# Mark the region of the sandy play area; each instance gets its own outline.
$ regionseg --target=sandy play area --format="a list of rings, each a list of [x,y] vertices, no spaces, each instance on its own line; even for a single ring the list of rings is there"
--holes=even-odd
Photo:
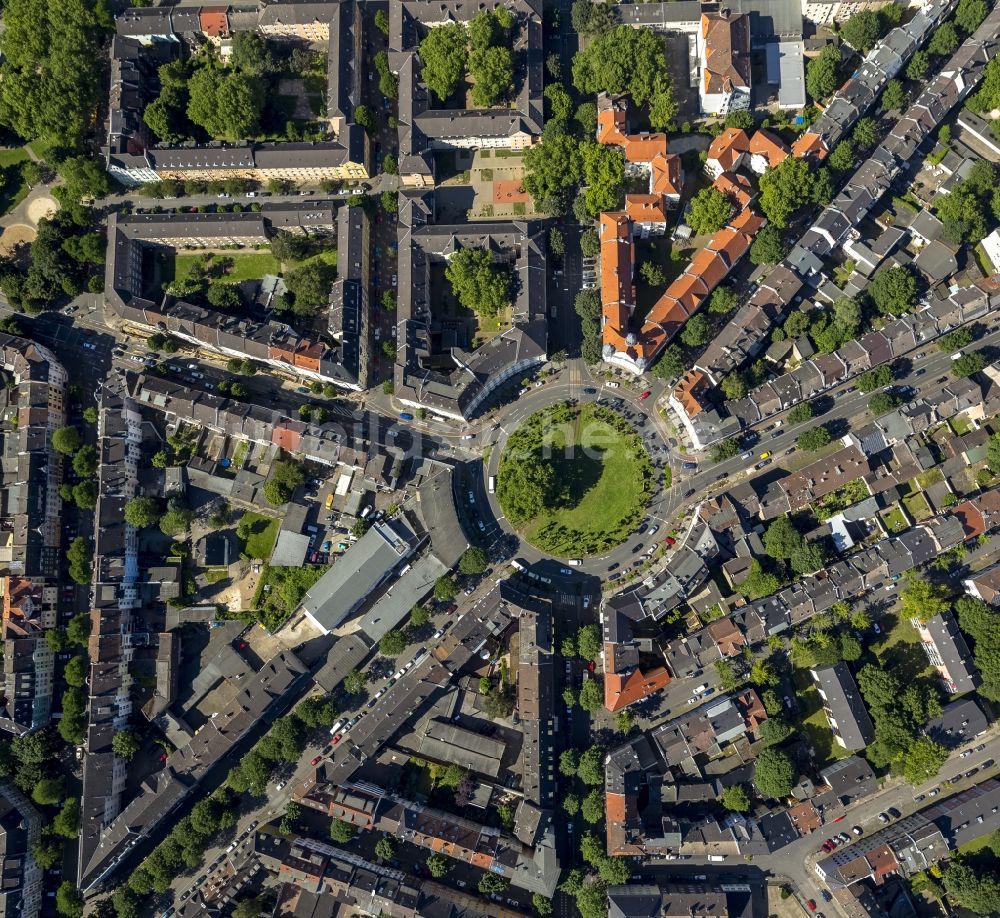
[[[0,255],[6,256],[11,254],[18,245],[32,242],[36,237],[36,232],[34,228],[25,224],[16,224],[6,228],[0,236]]]
[[[59,207],[58,203],[53,197],[46,195],[42,195],[30,201],[27,206],[26,213],[26,217],[31,225],[36,226],[41,219],[49,217],[56,213]]]

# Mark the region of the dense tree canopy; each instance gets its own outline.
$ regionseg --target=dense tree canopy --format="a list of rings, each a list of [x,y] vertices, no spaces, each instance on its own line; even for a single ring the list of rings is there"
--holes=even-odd
[[[429,29],[427,34],[420,42],[419,51],[422,67],[421,76],[428,88],[441,100],[447,100],[458,87],[466,72],[468,61],[468,37],[464,26],[459,23],[450,23]]]
[[[594,143],[581,144],[582,170],[583,180],[586,186],[584,194],[588,213],[595,217],[604,211],[611,210],[618,206],[624,179],[624,157],[622,151],[616,147]]]
[[[237,71],[228,71],[211,67],[197,69],[188,83],[189,99],[187,109],[187,115],[193,123],[203,128],[212,138],[230,140],[249,139],[259,133],[261,112],[265,102],[265,86],[259,79]]]
[[[798,772],[789,756],[780,750],[770,747],[764,749],[757,758],[754,774],[754,783],[762,796],[774,798],[781,798],[789,795],[798,776]]]
[[[806,160],[798,157],[788,157],[775,168],[767,170],[760,180],[760,205],[768,219],[778,227],[783,228],[798,209],[810,201],[812,182],[811,167]]]
[[[583,181],[583,160],[579,143],[569,135],[564,134],[549,138],[528,148],[523,155],[523,162],[526,172],[524,179],[525,189],[540,205]]]
[[[45,139],[70,150],[77,149],[95,114],[101,89],[100,78],[105,58],[101,51],[103,37],[113,25],[104,0],[7,0],[3,10],[4,31],[0,39],[0,121],[26,140]]]
[[[775,264],[783,258],[785,249],[784,243],[779,229],[771,223],[761,229],[758,233],[751,245],[749,254],[751,262],[756,265],[769,264]]]
[[[1000,610],[970,596],[963,596],[954,603],[960,627],[974,641],[974,658],[983,680],[978,692],[992,701],[1000,701]]]
[[[839,71],[841,60],[840,52],[836,45],[830,44],[825,47],[819,55],[809,61],[806,68],[806,88],[811,98],[816,101],[822,100],[834,93],[840,84]]]
[[[662,37],[649,29],[635,29],[629,26],[621,25],[602,32],[586,48],[575,55],[573,62],[573,81],[578,91],[586,95],[607,92],[614,94],[629,93],[637,106],[650,102],[650,123],[654,129],[667,129],[676,117],[677,107],[668,73]]]
[[[473,248],[462,248],[450,258],[445,269],[445,275],[459,301],[464,307],[484,316],[494,316],[510,303],[510,276],[493,262],[492,254],[485,249]]]
[[[882,314],[896,316],[901,315],[911,309],[915,301],[917,293],[917,282],[912,272],[905,267],[896,265],[879,272],[871,282],[868,292],[873,304]]]
[[[686,218],[687,224],[698,234],[711,234],[722,228],[731,219],[733,212],[733,207],[728,197],[712,185],[702,189],[692,198]]]

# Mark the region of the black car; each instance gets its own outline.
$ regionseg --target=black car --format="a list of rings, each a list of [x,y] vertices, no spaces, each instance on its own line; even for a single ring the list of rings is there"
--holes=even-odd
[[[721,472],[716,476],[716,480],[722,480],[728,478],[729,473],[727,472]]]
[[[590,387],[585,387],[582,391],[586,394],[596,394],[597,391],[596,388]]]
[[[695,493],[695,489],[692,488],[687,490],[684,495],[685,498],[693,496]]]

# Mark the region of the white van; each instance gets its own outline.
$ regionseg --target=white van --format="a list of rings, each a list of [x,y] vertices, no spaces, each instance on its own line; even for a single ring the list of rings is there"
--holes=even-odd
[[[496,483],[496,476],[489,476],[488,481],[488,490],[491,494],[495,493]]]
[[[711,862],[724,862],[726,859],[726,857],[721,855],[709,855],[707,859]]]
[[[698,686],[693,690],[693,694],[698,695],[707,690],[708,687],[706,683]]]
[[[567,561],[570,566],[582,566],[582,559],[571,559]]]
[[[510,564],[519,571],[523,572],[527,570],[527,566],[517,559],[513,559]]]
[[[335,735],[344,725],[344,720],[339,720],[330,728],[329,735]]]

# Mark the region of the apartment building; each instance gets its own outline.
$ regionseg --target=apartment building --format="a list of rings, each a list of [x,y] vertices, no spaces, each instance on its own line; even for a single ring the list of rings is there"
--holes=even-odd
[[[936,669],[941,686],[950,694],[963,694],[974,690],[979,683],[979,675],[966,640],[959,628],[953,613],[947,611],[924,620],[912,619],[911,623],[917,631],[930,664]]]
[[[700,106],[703,115],[725,117],[730,111],[749,111],[751,96],[750,34],[749,15],[724,8],[716,12],[702,13],[698,38],[701,72],[699,87]]]
[[[833,666],[809,670],[822,702],[824,712],[836,742],[842,747],[851,751],[860,751],[874,739],[874,726],[847,663],[841,662]]]
[[[540,7],[531,0],[505,0],[502,5],[514,15],[510,45],[518,61],[512,104],[485,109],[445,108],[420,81],[419,43],[428,30],[440,25],[457,22],[466,25],[483,9],[494,9],[501,0],[490,0],[482,4],[471,4],[458,0],[403,0],[390,5],[389,67],[399,80],[399,175],[404,188],[426,188],[434,185],[433,153],[437,150],[460,149],[502,149],[521,150],[533,144],[541,136],[543,121],[544,50]]]
[[[101,391],[98,428],[98,500],[94,513],[93,602],[88,650],[89,663],[87,727],[82,765],[81,826],[77,880],[81,888],[87,888],[89,865],[100,844],[102,833],[121,813],[128,764],[112,751],[113,734],[127,727],[133,711],[131,695],[132,677],[129,666],[134,654],[132,631],[142,630],[138,531],[124,520],[124,506],[137,493],[142,436],[139,406],[126,395],[118,382],[110,380]]]
[[[52,695],[55,653],[45,638],[45,631],[58,626],[58,606],[59,586],[54,580],[10,576],[0,577],[2,611],[0,621],[0,638],[3,642],[2,676],[3,696],[0,706],[0,726],[12,733],[19,734],[42,728],[49,723],[52,712]]]
[[[323,0],[319,2],[257,4],[242,6],[162,9],[144,8],[126,10],[116,18],[116,35],[111,44],[111,91],[104,153],[108,172],[128,187],[166,179],[207,181],[234,178],[263,182],[276,179],[314,185],[324,180],[355,181],[369,178],[367,136],[363,128],[353,122],[353,112],[360,100],[362,50],[364,45],[361,8],[357,0]],[[170,59],[180,48],[206,40],[218,45],[235,33],[255,31],[269,39],[313,45],[325,44],[328,64],[326,122],[332,136],[321,142],[258,143],[156,144],[141,115],[157,82],[153,65]]]

